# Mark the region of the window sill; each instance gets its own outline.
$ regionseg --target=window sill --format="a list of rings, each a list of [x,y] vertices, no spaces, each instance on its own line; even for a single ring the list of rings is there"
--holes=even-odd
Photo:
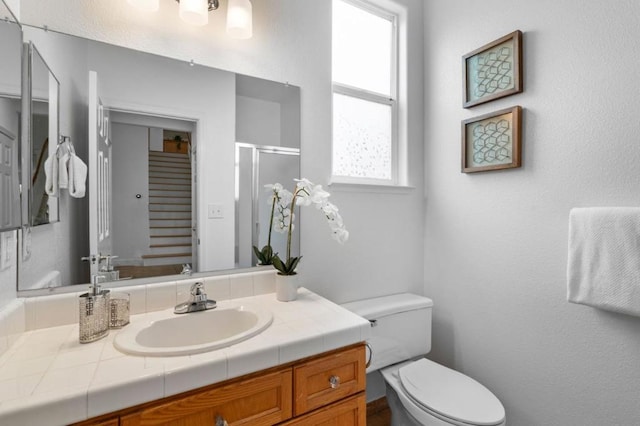
[[[403,185],[385,184],[359,183],[335,181],[331,181],[328,186],[330,188],[339,192],[355,192],[378,193],[388,193],[405,194],[413,192],[416,188],[412,186]]]

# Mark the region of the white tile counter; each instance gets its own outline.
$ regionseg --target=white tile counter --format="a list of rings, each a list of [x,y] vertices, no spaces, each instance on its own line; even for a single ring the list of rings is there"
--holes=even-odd
[[[38,329],[20,334],[15,342],[0,358],[0,424],[16,426],[61,425],[75,422],[268,368],[366,340],[371,332],[369,322],[331,302],[305,289],[300,289],[298,300],[286,303],[277,301],[273,293],[236,299],[232,302],[259,306],[273,311],[273,323],[259,335],[230,347],[196,355],[168,357],[149,357],[129,356],[113,348],[113,339],[119,330],[112,330],[107,338],[88,344],[78,343],[78,324]],[[131,322],[147,321],[169,315],[167,310],[132,315]],[[220,307],[229,302],[219,301]]]

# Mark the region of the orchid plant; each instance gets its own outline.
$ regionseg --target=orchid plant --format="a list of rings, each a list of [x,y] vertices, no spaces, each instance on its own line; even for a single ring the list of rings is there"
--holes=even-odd
[[[276,206],[280,206],[280,193],[283,189],[282,185],[278,183],[274,184],[264,185],[268,190],[272,191],[272,196],[269,200],[271,204],[270,222],[269,227],[267,244],[261,249],[255,246],[252,247],[260,265],[273,265],[273,258],[277,253],[274,254],[271,244],[271,238],[274,221],[274,214],[276,210]]]
[[[291,252],[292,234],[294,229],[295,207],[313,205],[322,212],[327,220],[332,233],[332,237],[341,244],[347,241],[349,234],[344,225],[343,220],[336,206],[328,201],[330,194],[322,189],[322,185],[315,185],[307,179],[295,179],[296,185],[293,192],[284,189],[282,185],[277,183],[264,186],[273,193],[270,201],[272,206],[268,241],[267,245],[261,251],[254,247],[255,252],[262,264],[270,256],[270,261],[278,271],[280,275],[296,275],[295,270],[302,256],[292,257]],[[274,255],[270,245],[272,228],[277,232],[287,234],[286,257],[283,261],[276,252]]]

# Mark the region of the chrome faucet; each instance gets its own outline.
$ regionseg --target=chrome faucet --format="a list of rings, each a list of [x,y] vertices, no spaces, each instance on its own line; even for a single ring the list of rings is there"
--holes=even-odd
[[[188,301],[176,305],[174,309],[174,313],[179,314],[208,310],[216,307],[216,301],[208,299],[206,294],[204,291],[204,284],[200,282],[195,282],[190,289],[190,297]]]

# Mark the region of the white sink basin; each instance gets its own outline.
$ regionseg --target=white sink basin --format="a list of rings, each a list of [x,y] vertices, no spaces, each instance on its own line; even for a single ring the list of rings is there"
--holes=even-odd
[[[150,322],[146,321],[131,324],[122,330],[115,336],[114,345],[118,350],[132,355],[155,356],[171,356],[201,353],[229,346],[255,336],[264,330],[271,324],[273,317],[271,312],[256,307],[243,305],[229,305],[209,310],[178,315],[171,313],[169,317]]]

